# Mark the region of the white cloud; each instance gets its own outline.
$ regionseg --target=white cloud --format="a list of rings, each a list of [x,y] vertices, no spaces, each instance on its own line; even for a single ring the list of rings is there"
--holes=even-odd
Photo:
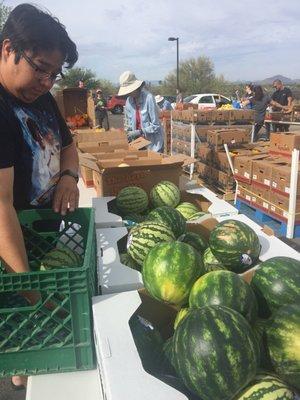
[[[172,36],[180,37],[180,59],[205,55],[213,60],[217,73],[223,73],[227,79],[260,79],[279,73],[293,78],[300,77],[298,70],[300,59],[298,49],[300,38],[299,20],[300,16],[300,0],[291,0],[281,3],[270,0],[252,0],[248,2],[239,2],[235,0],[158,0],[150,2],[145,0],[92,0],[73,0],[68,5],[60,0],[40,0],[39,3],[45,6],[65,24],[70,35],[78,45],[80,57],[78,65],[90,67],[101,77],[110,79],[116,82],[120,73],[127,69],[132,69],[140,78],[148,80],[162,79],[171,70],[175,68],[176,56],[176,47],[174,42],[168,42],[167,37]],[[6,5],[16,5],[22,1],[5,1]]]

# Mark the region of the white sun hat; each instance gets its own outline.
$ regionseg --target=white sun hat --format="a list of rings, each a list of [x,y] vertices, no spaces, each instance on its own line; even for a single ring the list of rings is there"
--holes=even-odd
[[[120,96],[127,95],[131,93],[140,87],[143,83],[143,81],[137,79],[133,72],[129,71],[124,71],[120,76],[119,80],[120,86],[118,94]]]
[[[156,103],[159,103],[164,100],[164,97],[160,95],[156,95],[155,98]]]

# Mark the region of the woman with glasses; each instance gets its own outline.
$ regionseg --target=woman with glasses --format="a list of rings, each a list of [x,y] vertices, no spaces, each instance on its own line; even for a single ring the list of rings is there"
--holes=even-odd
[[[52,208],[63,215],[68,211],[73,211],[78,205],[78,156],[71,134],[59,112],[57,105],[49,91],[58,80],[63,78],[62,69],[65,65],[68,69],[73,66],[78,58],[76,46],[69,37],[63,25],[55,18],[32,5],[20,4],[11,12],[0,35],[0,257],[7,267],[8,272],[28,272],[29,268],[24,242],[16,211],[36,207]],[[41,297],[37,292],[25,292],[24,296],[30,303],[34,303]],[[20,388],[23,382],[20,377],[13,377],[12,383]],[[56,144],[50,159],[45,145],[50,149],[50,143]],[[35,167],[43,157],[46,161],[39,168]],[[49,131],[52,136],[49,142]]]

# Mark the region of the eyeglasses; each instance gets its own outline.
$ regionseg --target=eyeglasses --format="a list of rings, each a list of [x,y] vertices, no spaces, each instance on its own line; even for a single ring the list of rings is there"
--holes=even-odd
[[[36,73],[39,80],[49,79],[52,83],[57,82],[64,78],[64,75],[61,70],[59,73],[49,73],[40,67],[29,57],[22,51],[20,52],[22,56],[26,61],[34,70]]]

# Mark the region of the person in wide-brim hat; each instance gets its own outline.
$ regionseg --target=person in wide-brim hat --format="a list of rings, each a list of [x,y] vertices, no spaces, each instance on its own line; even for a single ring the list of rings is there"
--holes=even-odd
[[[151,142],[148,147],[151,151],[161,151],[163,147],[163,132],[159,117],[159,111],[154,97],[150,92],[145,89],[145,82],[136,78],[135,74],[130,71],[124,71],[119,78],[120,86],[118,94],[120,96],[128,96],[126,102],[124,110],[125,118],[125,129],[127,133],[129,142],[142,136]]]
[[[170,102],[162,96],[160,95],[156,95],[155,98],[157,105],[158,106],[160,110],[164,111],[165,110],[172,110],[172,106]]]

